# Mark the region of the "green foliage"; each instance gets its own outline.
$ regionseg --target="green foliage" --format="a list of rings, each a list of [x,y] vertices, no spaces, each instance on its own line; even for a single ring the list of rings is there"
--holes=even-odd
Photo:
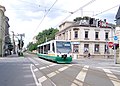
[[[32,42],[29,43],[27,47],[29,51],[32,51],[37,49],[37,45],[41,44],[47,41],[54,40],[55,39],[55,35],[59,30],[58,29],[50,28],[47,30],[43,30],[41,33],[40,31],[36,37],[37,43],[33,44]]]
[[[37,49],[37,44],[36,43],[34,44],[31,42],[30,42],[27,47],[29,51],[32,51]]]
[[[43,43],[47,41],[54,40],[55,39],[55,35],[58,31],[58,29],[50,28],[47,30],[43,30],[42,32],[38,32],[40,33],[36,36],[37,42],[38,40],[37,44],[39,44]]]
[[[82,17],[77,17],[74,19],[72,20],[76,22],[84,19],[87,20],[91,19],[89,18],[91,17],[86,16]]]

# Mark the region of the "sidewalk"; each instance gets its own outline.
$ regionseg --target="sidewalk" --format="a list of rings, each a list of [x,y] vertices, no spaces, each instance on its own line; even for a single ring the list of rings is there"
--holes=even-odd
[[[6,56],[7,57],[18,57],[18,54],[14,54]]]

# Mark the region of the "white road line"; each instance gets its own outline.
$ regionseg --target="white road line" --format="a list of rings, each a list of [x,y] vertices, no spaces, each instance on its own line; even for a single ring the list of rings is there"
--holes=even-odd
[[[57,64],[53,64],[43,67],[38,68],[40,69],[40,70],[48,68],[54,66],[59,65]]]
[[[77,79],[76,81],[75,79],[73,84],[72,82],[72,85],[70,86],[78,86],[76,85],[77,83],[78,84],[78,85],[83,86],[83,83],[82,82],[84,82],[85,76],[86,78],[87,71],[89,67],[88,65],[85,65],[79,73],[76,78]],[[78,80],[83,81],[81,82],[77,81]],[[74,82],[75,82],[76,83],[75,85]]]
[[[45,81],[46,80],[48,79],[44,76],[42,76],[42,77],[38,79],[39,83],[41,83]]]
[[[41,70],[46,68],[48,67],[40,67],[42,68],[38,68]]]
[[[108,69],[103,69],[106,73],[107,75],[114,85],[115,86],[120,86],[120,80]]]
[[[50,78],[56,75],[56,74],[57,73],[53,72],[46,75]]]
[[[39,63],[34,60],[30,58],[29,58],[35,65],[39,65]]]
[[[65,70],[69,67],[73,65],[70,65],[63,67],[57,70],[61,72]]]
[[[33,71],[32,67],[33,65],[31,63],[30,68],[32,73],[36,86],[42,86],[42,84],[38,82],[36,77]]]
[[[120,72],[119,70],[111,69],[104,67],[97,67],[95,68],[104,69],[109,69],[110,71],[119,72]]]
[[[37,68],[32,71],[36,72],[38,71],[38,70]]]
[[[46,75],[50,78],[56,75],[65,70],[71,66],[73,65],[69,65],[64,67],[63,67],[59,69],[54,72],[52,72]]]

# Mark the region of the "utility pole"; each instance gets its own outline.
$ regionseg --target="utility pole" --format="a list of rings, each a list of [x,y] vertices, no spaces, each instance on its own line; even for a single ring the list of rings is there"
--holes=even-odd
[[[16,48],[15,50],[16,47],[14,37],[15,35],[13,31],[11,31],[13,34],[13,38],[12,36],[13,42],[13,54],[16,54]]]
[[[18,34],[19,37],[20,35],[20,45],[19,43],[20,46],[19,51],[20,49],[19,54],[21,56],[23,56],[22,48],[23,46],[22,47],[23,40],[23,36],[24,38],[25,34]]]

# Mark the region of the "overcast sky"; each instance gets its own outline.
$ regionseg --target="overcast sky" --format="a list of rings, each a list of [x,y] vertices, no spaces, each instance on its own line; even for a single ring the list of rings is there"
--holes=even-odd
[[[62,21],[65,19],[67,21],[72,21],[74,18],[82,16],[88,16],[101,19],[107,19],[107,22],[114,23],[115,25],[115,17],[118,10],[120,4],[120,0],[56,0],[58,1],[54,0],[0,0],[0,5],[1,5],[5,6],[6,10],[5,15],[9,18],[10,30],[15,32],[15,34],[18,34],[25,33],[25,39],[24,37],[25,46],[31,41],[33,37],[43,30],[48,29],[52,27],[54,28],[61,24],[61,20]],[[94,1],[92,3],[86,6],[82,10],[79,10],[75,13],[70,16],[70,17],[66,19],[65,18],[72,12],[73,12],[85,5],[90,1]],[[43,19],[44,17],[44,21]],[[112,8],[114,9],[111,9]],[[109,9],[111,10],[108,10]],[[109,11],[106,11],[107,10]],[[102,12],[104,13],[101,13]],[[96,15],[97,14],[99,15]],[[94,15],[96,16],[93,16]]]

